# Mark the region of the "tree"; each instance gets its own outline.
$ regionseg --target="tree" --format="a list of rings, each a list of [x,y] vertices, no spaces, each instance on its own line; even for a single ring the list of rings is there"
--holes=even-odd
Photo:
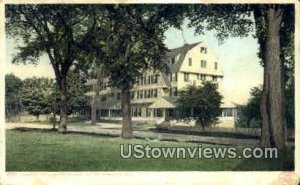
[[[53,91],[54,83],[52,79],[44,78],[38,78],[34,77],[32,78],[28,78],[23,81],[23,85],[21,93],[21,99],[22,105],[26,111],[30,114],[36,116],[38,120],[41,114],[47,114],[51,113],[51,107],[50,98]]]
[[[242,127],[253,128],[261,128],[262,123],[262,119],[260,113],[260,104],[262,93],[262,86],[258,86],[251,89],[250,94],[250,98],[246,106],[241,108],[242,109],[240,117],[238,122],[238,126]],[[295,126],[294,121],[295,117],[294,100],[294,78],[291,78],[288,82],[285,91],[286,107],[286,111],[287,127],[290,128],[294,128]]]
[[[22,83],[21,79],[17,77],[13,74],[7,74],[9,75],[5,75],[5,114],[8,119],[17,116],[21,111],[21,105],[20,96],[20,92],[22,88]]]
[[[56,80],[59,87],[60,97],[60,119],[59,132],[65,133],[67,129],[66,123],[67,115],[67,75],[71,66],[77,65],[82,66],[85,61],[82,52],[82,48],[85,47],[90,40],[92,35],[91,32],[95,27],[95,23],[93,13],[91,6],[83,5],[52,5],[6,5],[6,29],[9,36],[16,40],[19,39],[21,42],[18,48],[18,52],[15,56],[13,62],[20,63],[37,63],[41,55],[46,54],[49,58],[51,64],[55,73]]]
[[[162,70],[166,69],[165,59],[167,50],[163,42],[164,32],[169,25],[179,25],[180,15],[178,12],[182,10],[174,11],[173,12],[171,6],[153,5],[106,5],[105,10],[108,19],[106,27],[99,27],[100,33],[106,33],[106,39],[102,41],[105,61],[103,61],[105,73],[109,80],[109,85],[112,87],[118,87],[121,91],[122,103],[122,138],[132,138],[132,128],[130,108],[130,90],[136,82],[137,77],[141,76],[146,69]]]
[[[103,85],[103,82],[105,77],[103,67],[100,63],[100,66],[99,63],[95,62],[92,66],[91,77],[96,78],[96,83],[94,87],[95,89],[95,93],[92,100],[91,113],[91,124],[93,125],[96,123],[97,119],[97,107],[98,107],[100,102],[98,101],[100,96],[100,91]]]
[[[195,119],[197,125],[201,125],[203,129],[207,126],[217,122],[217,118],[220,114],[220,109],[222,98],[223,98],[217,90],[217,84],[207,81],[208,82],[203,82],[201,86],[194,86],[194,85],[186,87],[185,89],[179,92],[179,98],[177,101],[177,106],[178,118],[185,120]]]
[[[250,90],[250,98],[246,106],[241,108],[241,114],[238,122],[238,126],[250,128],[261,128],[261,123],[260,106],[262,91],[262,86],[257,86],[259,87],[255,87]]]
[[[286,135],[285,96],[284,94],[285,80],[284,76],[285,72],[284,67],[287,60],[293,63],[293,50],[294,30],[294,7],[291,5],[272,4],[258,5],[250,4],[252,5],[193,5],[188,13],[191,21],[191,26],[196,26],[196,33],[203,33],[204,28],[217,31],[217,36],[221,41],[230,36],[247,36],[255,27],[255,35],[258,39],[260,46],[260,51],[257,55],[261,58],[264,69],[264,77],[263,92],[260,105],[260,109],[262,118],[262,128],[261,145],[265,147],[274,146],[284,150],[287,138]],[[251,15],[255,16],[252,21]]]
[[[67,101],[68,107],[67,114],[69,115],[81,112],[89,107],[88,100],[88,96],[86,95],[88,88],[87,90],[87,86],[84,85],[86,78],[83,72],[78,69],[74,69],[73,71],[72,68],[69,72],[67,77],[68,81],[68,86]]]

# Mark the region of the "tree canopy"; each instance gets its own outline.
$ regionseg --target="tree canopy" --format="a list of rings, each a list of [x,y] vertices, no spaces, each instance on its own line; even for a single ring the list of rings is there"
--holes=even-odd
[[[38,5],[21,4],[17,5],[6,5],[6,30],[9,36],[13,37],[16,41],[20,40],[17,53],[14,57],[13,62],[20,63],[37,63],[41,55],[46,54],[48,57],[53,68],[60,93],[60,124],[59,131],[66,133],[67,104],[66,102],[67,88],[67,75],[71,66],[80,66],[81,68],[84,66],[86,57],[83,56],[82,48],[86,47],[92,36],[91,32],[95,27],[94,15],[91,6],[85,5],[56,5],[50,4]]]
[[[179,98],[177,101],[177,105],[178,119],[189,120],[194,119],[196,120],[196,124],[201,126],[204,128],[209,125],[217,123],[217,118],[220,114],[220,107],[223,99],[222,95],[218,92],[217,88],[217,84],[208,81],[203,83],[201,86],[194,86],[192,85],[187,87],[183,90],[179,92]]]
[[[23,81],[23,87],[21,93],[21,100],[23,107],[28,113],[33,115],[37,117],[38,119],[41,114],[48,114],[52,112],[51,106],[51,98],[53,91],[54,85],[54,81],[50,79],[46,78],[38,78],[34,77],[32,78],[28,78]]]
[[[109,86],[119,88],[122,92],[122,106],[123,118],[122,137],[127,138],[132,138],[132,129],[130,109],[130,90],[136,82],[137,77],[141,76],[147,69],[167,71],[167,66],[165,63],[167,49],[163,42],[164,38],[164,31],[171,25],[179,27],[182,15],[177,13],[182,11],[182,7],[175,10],[173,6],[167,5],[101,5],[101,14],[106,16],[99,16],[98,19],[101,18],[102,23],[104,22],[106,26],[100,26],[97,28],[98,32],[94,35],[100,35],[105,33],[105,39],[102,37],[98,40],[96,44],[91,44],[101,52],[95,53],[98,58],[98,62],[102,63],[105,74],[109,81]]]
[[[285,148],[287,140],[286,120],[285,91],[286,74],[287,66],[293,66],[294,61],[293,57],[294,47],[294,24],[295,16],[294,5],[288,4],[233,4],[211,5],[191,5],[191,10],[187,13],[190,20],[190,26],[196,27],[196,33],[203,33],[204,28],[217,31],[217,37],[222,41],[230,36],[237,36],[241,37],[246,36],[254,30],[254,36],[258,39],[259,47],[259,51],[258,55],[261,59],[261,63],[264,68],[264,78],[263,91],[260,106],[260,110],[262,118],[262,130],[261,145],[265,147],[275,146],[281,149]]]
[[[21,101],[20,96],[22,87],[22,83],[21,79],[17,77],[13,74],[8,74],[6,75],[5,76],[5,114],[7,119],[17,116],[21,111]]]

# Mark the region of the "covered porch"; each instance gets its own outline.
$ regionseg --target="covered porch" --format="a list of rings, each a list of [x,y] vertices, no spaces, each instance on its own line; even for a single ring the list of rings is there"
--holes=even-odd
[[[174,118],[175,107],[176,107],[174,103],[169,100],[168,100],[164,98],[159,98],[147,108],[150,110],[151,110],[153,117],[159,117],[164,119],[164,121],[169,121]]]

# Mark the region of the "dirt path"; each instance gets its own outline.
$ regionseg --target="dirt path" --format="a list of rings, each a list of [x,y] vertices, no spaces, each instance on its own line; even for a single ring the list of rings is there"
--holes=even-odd
[[[237,138],[219,137],[203,136],[191,135],[181,134],[163,133],[159,133],[148,131],[134,131],[133,134],[135,138],[155,140],[168,141],[190,142],[201,143],[221,144],[224,145],[259,145],[259,140],[255,139],[241,139]],[[68,132],[71,133],[94,134],[98,134],[101,135],[119,137],[122,131],[116,126],[109,123],[103,124],[94,126],[88,125],[84,126],[80,125],[68,125]],[[41,129],[51,129],[52,125],[45,124],[15,123],[6,123],[6,129],[24,128]],[[108,126],[111,125],[111,127]]]

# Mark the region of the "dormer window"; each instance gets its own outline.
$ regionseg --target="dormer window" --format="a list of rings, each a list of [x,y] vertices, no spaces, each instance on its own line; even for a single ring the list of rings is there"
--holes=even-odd
[[[206,68],[206,60],[201,60],[201,68]]]
[[[172,58],[171,59],[171,64],[175,64],[175,57],[174,57]]]
[[[218,68],[218,63],[216,61],[214,66],[215,70],[219,69]]]
[[[192,66],[192,58],[189,58],[189,66]]]
[[[207,48],[205,47],[201,47],[200,49],[200,53],[206,54],[207,52]]]

